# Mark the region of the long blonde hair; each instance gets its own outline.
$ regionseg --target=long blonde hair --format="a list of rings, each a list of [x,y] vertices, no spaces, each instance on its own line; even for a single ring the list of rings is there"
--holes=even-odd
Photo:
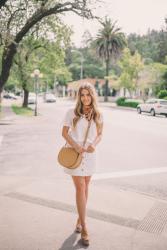
[[[86,82],[81,85],[80,86],[77,93],[77,99],[76,106],[74,110],[75,116],[73,120],[73,127],[75,128],[77,123],[83,114],[82,113],[83,103],[82,105],[81,98],[81,93],[83,89],[89,90],[88,91],[91,97],[91,104],[93,111],[93,116],[92,118],[96,124],[97,128],[100,126],[100,113],[97,107],[97,96],[96,91],[93,85],[87,82]]]

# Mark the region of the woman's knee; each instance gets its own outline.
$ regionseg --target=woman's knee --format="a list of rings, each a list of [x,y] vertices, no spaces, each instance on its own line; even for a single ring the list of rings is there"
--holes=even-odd
[[[76,191],[79,192],[85,192],[86,186],[84,178],[80,178],[74,177],[76,178],[73,178],[75,185]]]
[[[80,182],[76,187],[77,192],[85,192],[86,186],[84,182]]]
[[[85,176],[85,184],[87,190],[91,179],[91,176]]]

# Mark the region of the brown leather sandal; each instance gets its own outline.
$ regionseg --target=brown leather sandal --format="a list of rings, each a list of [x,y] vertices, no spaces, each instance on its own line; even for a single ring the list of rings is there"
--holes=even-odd
[[[81,234],[81,240],[83,245],[85,246],[89,246],[89,238],[88,233],[86,229],[82,229]]]
[[[76,233],[81,233],[82,229],[82,227],[80,223],[80,220],[78,218],[75,230]]]

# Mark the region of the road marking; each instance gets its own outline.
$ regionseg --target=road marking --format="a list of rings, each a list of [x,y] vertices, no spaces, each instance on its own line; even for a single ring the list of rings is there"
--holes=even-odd
[[[6,194],[5,195],[5,196],[19,200],[23,201],[42,206],[47,207],[58,210],[72,213],[76,214],[76,207],[73,205],[58,201],[45,199],[40,197],[37,197],[29,195],[23,193],[15,192],[11,192]],[[87,211],[87,215],[88,217],[103,221],[105,221],[109,223],[116,224],[121,226],[128,227],[135,229],[137,229],[140,224],[140,220],[131,218],[128,218],[100,211],[88,208]]]
[[[121,171],[117,172],[99,173],[95,174],[92,179],[95,180],[107,179],[114,178],[126,177],[133,176],[146,175],[150,174],[163,173],[167,172],[167,167],[162,167],[160,168],[156,168],[140,169],[135,170]]]
[[[0,136],[0,147],[1,145],[3,140],[3,136]]]

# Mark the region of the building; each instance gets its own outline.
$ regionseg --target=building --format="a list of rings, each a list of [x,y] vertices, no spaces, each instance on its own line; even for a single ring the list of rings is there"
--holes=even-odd
[[[86,82],[88,82],[94,85],[99,96],[103,96],[104,95],[104,91],[105,79],[89,78],[84,78],[86,79],[81,79],[76,81],[70,82],[68,83],[67,88],[67,94],[69,98],[75,98],[76,96],[77,91],[80,85]],[[113,89],[112,88],[112,80],[109,80],[109,90]]]

